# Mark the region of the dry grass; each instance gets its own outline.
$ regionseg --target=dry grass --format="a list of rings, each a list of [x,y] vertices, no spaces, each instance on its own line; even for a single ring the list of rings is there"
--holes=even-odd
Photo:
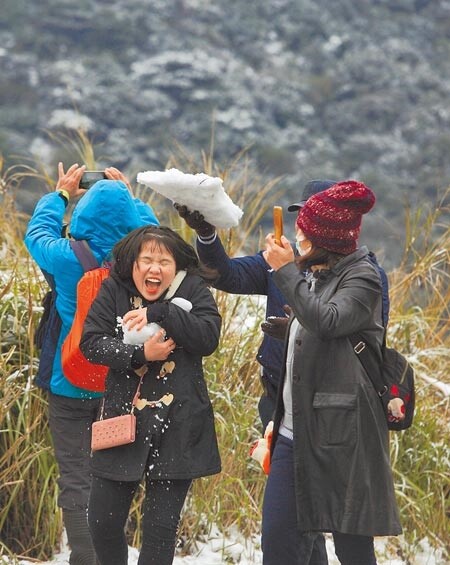
[[[389,340],[408,355],[416,370],[417,384],[417,415],[413,427],[405,433],[392,433],[392,457],[397,491],[408,548],[399,547],[399,552],[414,554],[415,543],[426,537],[440,547],[448,547],[450,433],[449,400],[432,381],[436,379],[450,387],[449,264],[450,229],[439,223],[441,214],[449,212],[442,207],[437,212],[408,215],[408,242],[403,263],[390,275],[392,307]],[[2,205],[0,212],[0,325],[1,335],[0,368],[0,526],[4,551],[35,558],[47,559],[58,545],[61,533],[61,522],[57,505],[56,469],[48,431],[45,396],[32,385],[38,361],[31,341],[38,318],[37,307],[46,288],[22,244],[24,218],[17,214],[8,189],[21,182],[15,171],[1,171]],[[257,403],[261,392],[255,355],[261,339],[259,325],[264,313],[264,302],[215,292],[223,322],[223,331],[219,348],[205,363],[207,381],[214,407],[223,468],[220,475],[196,481],[187,501],[182,521],[180,538],[185,550],[215,525],[224,532],[235,526],[246,536],[259,532],[261,500],[265,482],[264,475],[248,456],[249,446],[260,433]],[[180,150],[167,164],[192,173],[203,171],[226,179],[227,192],[245,211],[239,228],[222,232],[221,236],[230,254],[253,253],[260,242],[258,223],[279,197],[276,181],[265,183],[253,173],[243,154],[222,168],[205,154],[199,162]],[[194,234],[162,198],[141,190],[141,196],[150,200],[164,223],[178,230],[184,238],[193,242]],[[133,503],[129,535],[133,544],[138,544],[140,536],[140,499],[139,495]],[[46,175],[29,167],[24,169],[25,174]]]

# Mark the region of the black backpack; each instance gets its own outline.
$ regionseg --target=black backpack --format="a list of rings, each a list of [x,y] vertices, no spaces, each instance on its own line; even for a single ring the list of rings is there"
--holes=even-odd
[[[415,406],[415,394],[414,371],[405,357],[397,349],[386,347],[386,334],[385,332],[382,348],[382,364],[379,363],[375,354],[368,343],[358,333],[349,337],[354,350],[367,373],[382,403],[386,417],[388,429],[397,431],[407,429],[412,425]],[[401,422],[393,419],[388,412],[387,406],[390,400],[396,397],[400,398],[404,401],[405,417]]]
[[[34,337],[34,345],[41,351],[38,370],[35,379],[36,384],[41,387],[48,390],[50,389],[50,381],[52,373],[53,364],[61,328],[61,319],[57,311],[55,303],[56,301],[56,290],[53,276],[42,269],[45,278],[51,289],[45,295],[42,301],[43,313],[36,330]]]

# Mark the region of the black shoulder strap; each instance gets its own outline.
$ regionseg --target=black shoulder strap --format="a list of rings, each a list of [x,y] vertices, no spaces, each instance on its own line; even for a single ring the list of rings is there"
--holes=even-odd
[[[354,351],[367,373],[378,395],[381,397],[387,392],[388,388],[382,378],[379,364],[374,355],[370,350],[370,347],[361,336],[357,334],[352,334],[349,338]],[[384,336],[383,345],[383,349],[385,346],[385,338]]]
[[[88,244],[86,240],[70,240],[69,242],[71,247],[75,254],[78,260],[82,266],[85,272],[98,268],[100,266]]]

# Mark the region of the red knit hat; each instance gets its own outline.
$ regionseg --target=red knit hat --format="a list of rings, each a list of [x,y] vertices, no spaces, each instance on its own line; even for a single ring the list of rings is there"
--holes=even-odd
[[[363,214],[367,213],[373,206],[375,202],[375,196],[371,189],[363,183],[353,180],[347,180],[335,184],[328,189],[311,196],[300,210],[297,219],[297,225],[312,243],[316,246],[334,252],[346,255],[356,250]]]

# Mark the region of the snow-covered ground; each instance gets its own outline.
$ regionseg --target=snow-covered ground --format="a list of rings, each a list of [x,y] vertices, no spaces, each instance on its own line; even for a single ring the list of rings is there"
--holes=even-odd
[[[262,555],[259,545],[259,539],[243,541],[237,533],[226,538],[213,531],[208,540],[202,543],[198,542],[196,552],[191,555],[182,557],[176,554],[173,565],[219,565],[227,563],[236,563],[242,565],[262,565]],[[426,540],[421,543],[412,560],[406,561],[390,554],[386,538],[380,538],[375,541],[378,559],[378,565],[449,565],[450,562],[442,557],[443,551],[433,551]],[[40,563],[40,565],[68,565],[69,551],[65,539],[63,539],[61,551],[50,561]],[[340,565],[334,553],[332,538],[327,535],[327,551],[330,565]],[[137,549],[129,547],[128,565],[136,565],[139,553]],[[34,565],[36,561],[19,560],[17,565]],[[0,565],[13,564],[5,558],[0,558]]]

